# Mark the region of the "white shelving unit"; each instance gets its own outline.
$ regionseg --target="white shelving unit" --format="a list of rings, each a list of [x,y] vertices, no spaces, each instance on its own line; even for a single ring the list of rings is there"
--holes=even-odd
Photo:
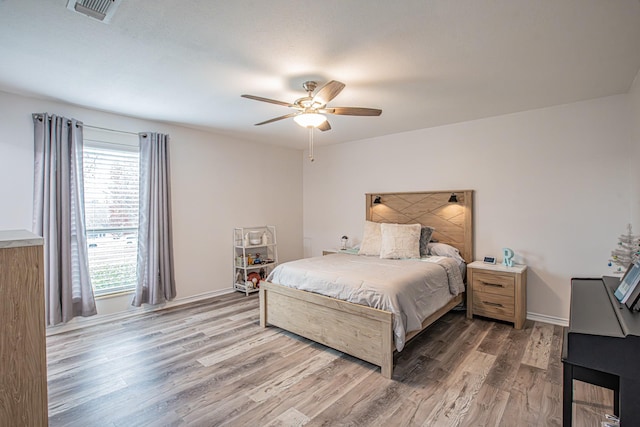
[[[234,289],[243,292],[248,295],[259,290],[259,281],[265,279],[278,262],[277,247],[276,230],[275,226],[267,225],[266,226],[248,227],[239,227],[235,228],[233,233],[234,279]]]

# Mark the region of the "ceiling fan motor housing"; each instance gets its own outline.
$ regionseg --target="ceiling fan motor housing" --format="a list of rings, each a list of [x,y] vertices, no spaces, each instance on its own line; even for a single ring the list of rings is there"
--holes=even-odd
[[[317,82],[313,81],[307,81],[303,83],[303,87],[305,91],[309,92],[310,95],[317,87]]]

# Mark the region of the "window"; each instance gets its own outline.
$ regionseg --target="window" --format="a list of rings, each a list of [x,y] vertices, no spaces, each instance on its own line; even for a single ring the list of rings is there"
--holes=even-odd
[[[134,290],[136,282],[139,174],[138,136],[108,133],[85,128],[83,161],[84,175],[84,198],[87,236],[89,269],[95,295],[97,296]]]

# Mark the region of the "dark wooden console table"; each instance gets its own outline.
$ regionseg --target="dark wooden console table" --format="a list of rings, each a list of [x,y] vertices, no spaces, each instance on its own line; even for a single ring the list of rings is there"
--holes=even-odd
[[[620,280],[614,277],[604,277],[600,279],[571,279],[571,306],[569,327],[564,329],[564,337],[562,358],[563,364],[563,426],[568,427],[572,425],[573,380],[579,380],[614,390],[614,414],[619,415],[622,427],[640,425],[640,313],[630,311],[624,304],[620,304],[613,294]]]

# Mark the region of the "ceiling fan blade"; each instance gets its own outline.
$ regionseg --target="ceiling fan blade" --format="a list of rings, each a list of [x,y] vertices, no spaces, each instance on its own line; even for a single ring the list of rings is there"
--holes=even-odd
[[[271,99],[252,95],[243,94],[241,97],[254,100],[280,105],[288,107],[296,107],[295,105],[285,102]]]
[[[341,115],[364,116],[381,116],[382,110],[378,109],[359,107],[333,107],[329,108],[323,109],[323,111],[329,114]]]
[[[313,98],[313,101],[319,103],[323,106],[325,105],[333,99],[344,89],[345,85],[344,83],[338,81],[332,80],[326,84],[317,92]]]
[[[278,117],[265,121],[258,123],[255,124],[255,126],[257,126],[270,123],[288,118],[293,117],[299,114],[298,112],[294,112],[289,114]]]
[[[328,120],[327,120],[317,127],[320,131],[326,131],[331,130],[331,127]]]

